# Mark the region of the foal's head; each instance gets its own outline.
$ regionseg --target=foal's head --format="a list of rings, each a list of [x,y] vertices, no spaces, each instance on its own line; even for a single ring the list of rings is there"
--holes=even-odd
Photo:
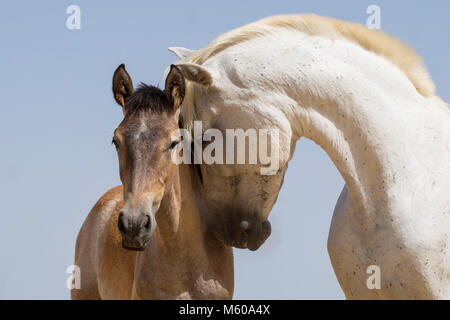
[[[165,92],[153,86],[141,84],[137,91],[133,89],[132,81],[123,64],[116,69],[113,78],[113,91],[115,99],[123,109],[124,119],[114,132],[113,143],[117,150],[120,169],[120,176],[124,189],[124,206],[118,217],[118,227],[122,235],[122,244],[124,248],[135,250],[143,250],[149,241],[156,226],[155,214],[159,207],[164,194],[166,185],[171,176],[175,165],[171,159],[171,152],[179,142],[179,133],[178,126],[179,108],[184,96],[184,79],[177,66],[172,66],[167,78]]]

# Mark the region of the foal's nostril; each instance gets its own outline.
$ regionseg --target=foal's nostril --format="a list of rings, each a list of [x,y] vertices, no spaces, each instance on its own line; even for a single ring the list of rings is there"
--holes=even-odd
[[[145,216],[146,220],[144,227],[144,228],[148,230],[149,228],[150,230],[151,224],[151,220],[149,215],[147,215]]]
[[[126,228],[125,224],[123,220],[124,220],[124,213],[122,212],[120,212],[118,218],[118,228],[120,232],[124,233],[126,232]]]

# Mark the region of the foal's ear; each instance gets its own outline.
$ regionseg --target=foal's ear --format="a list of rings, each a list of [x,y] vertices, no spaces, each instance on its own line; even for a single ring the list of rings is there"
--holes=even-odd
[[[114,73],[113,78],[113,82],[112,87],[115,100],[120,105],[124,108],[125,106],[125,99],[131,95],[134,91],[132,82],[131,78],[125,68],[125,64],[121,64]]]
[[[165,86],[165,92],[169,100],[173,102],[175,108],[179,108],[183,101],[185,94],[185,79],[179,67],[175,65],[171,65],[169,73],[166,79]]]

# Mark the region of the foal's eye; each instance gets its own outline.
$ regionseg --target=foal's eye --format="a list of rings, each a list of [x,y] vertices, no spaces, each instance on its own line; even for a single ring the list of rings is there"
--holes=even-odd
[[[176,140],[172,142],[169,147],[170,150],[174,149],[178,144],[179,142],[179,140]]]
[[[113,136],[112,140],[111,144],[112,144],[117,148],[118,148],[118,144],[115,138]]]

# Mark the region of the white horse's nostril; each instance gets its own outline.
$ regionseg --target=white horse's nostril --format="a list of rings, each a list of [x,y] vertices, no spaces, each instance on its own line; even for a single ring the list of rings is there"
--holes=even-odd
[[[247,230],[249,227],[249,222],[245,220],[243,220],[242,222],[241,220],[240,226],[243,230]]]

